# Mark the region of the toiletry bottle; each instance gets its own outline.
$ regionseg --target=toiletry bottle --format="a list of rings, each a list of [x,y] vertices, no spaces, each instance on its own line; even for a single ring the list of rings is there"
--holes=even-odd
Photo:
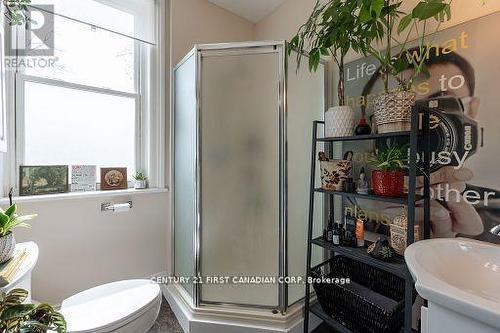
[[[348,213],[345,218],[345,231],[343,243],[346,246],[352,246],[357,242],[353,241],[353,237],[355,240],[355,231],[356,227],[355,220],[350,213]]]
[[[357,219],[356,224],[356,233],[357,247],[364,247],[365,243],[364,236],[365,233],[364,228],[364,221],[360,219]]]
[[[327,232],[327,237],[326,241],[331,243],[333,240],[333,232],[334,228],[333,221],[333,217],[331,214],[328,221]]]
[[[340,233],[340,223],[338,220],[335,224],[333,231],[332,242],[335,245],[340,245],[340,238],[341,240]]]

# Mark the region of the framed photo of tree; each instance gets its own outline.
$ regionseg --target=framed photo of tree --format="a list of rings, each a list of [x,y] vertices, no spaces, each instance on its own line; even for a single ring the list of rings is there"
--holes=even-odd
[[[61,193],[65,193],[69,191],[69,186],[68,165],[64,166],[20,166],[20,184],[19,188],[20,196],[37,195]]]

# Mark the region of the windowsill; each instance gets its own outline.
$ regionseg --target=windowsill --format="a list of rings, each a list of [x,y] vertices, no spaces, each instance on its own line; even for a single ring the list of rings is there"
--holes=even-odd
[[[152,188],[137,190],[132,188],[124,190],[104,191],[76,192],[43,195],[29,196],[14,197],[13,200],[16,203],[41,202],[47,201],[66,200],[80,199],[95,198],[106,198],[124,196],[139,195],[143,195],[161,193],[168,193],[170,189],[166,188]],[[0,198],[0,205],[9,205],[9,199],[7,198]]]

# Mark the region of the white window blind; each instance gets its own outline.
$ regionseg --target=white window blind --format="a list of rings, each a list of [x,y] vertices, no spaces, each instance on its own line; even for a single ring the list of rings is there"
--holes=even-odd
[[[155,9],[155,0],[32,0],[31,6],[41,10],[48,11],[53,10],[53,14],[61,16],[83,23],[139,40],[151,44],[156,44]],[[47,5],[51,5],[53,9],[48,9]]]

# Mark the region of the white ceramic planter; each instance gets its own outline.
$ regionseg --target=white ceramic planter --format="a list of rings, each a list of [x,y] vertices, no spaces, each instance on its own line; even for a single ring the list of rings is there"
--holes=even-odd
[[[136,180],[135,183],[135,189],[146,189],[147,187],[147,181],[145,180],[140,180],[142,181]]]
[[[354,132],[355,124],[355,114],[353,109],[349,106],[336,106],[329,109],[325,114],[325,137],[339,137],[352,136]]]

